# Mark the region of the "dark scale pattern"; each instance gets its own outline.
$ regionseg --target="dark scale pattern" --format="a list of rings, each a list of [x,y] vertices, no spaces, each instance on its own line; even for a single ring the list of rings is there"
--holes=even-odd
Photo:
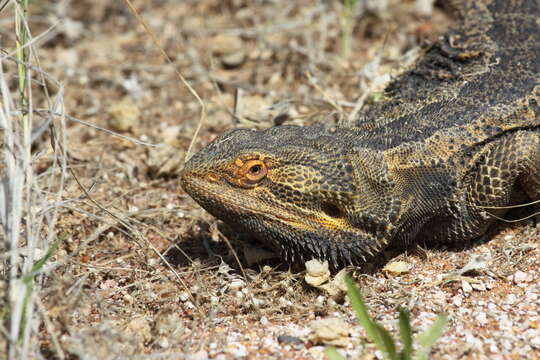
[[[484,235],[493,222],[505,215],[506,207],[540,199],[540,21],[540,0],[453,0],[448,2],[459,23],[441,41],[431,46],[413,68],[405,72],[388,86],[386,100],[368,106],[360,116],[354,128],[327,128],[323,124],[309,127],[280,126],[261,131],[241,129],[229,131],[190,159],[181,175],[182,186],[197,202],[215,216],[251,232],[267,244],[281,251],[286,262],[304,261],[312,258],[329,259],[333,265],[362,262],[391,244],[408,244],[418,240],[443,243],[461,243]],[[249,164],[257,164],[253,176],[246,170]]]
[[[388,87],[389,100],[372,104],[360,117],[357,125],[368,130],[362,134],[366,146],[380,149],[397,146],[401,143],[427,139],[440,129],[453,129],[456,134],[461,133],[477,118],[496,105],[508,105],[513,108],[515,102],[531,95],[534,87],[538,85],[538,75],[540,68],[538,18],[540,4],[538,0],[522,1],[496,0],[492,1],[456,1],[457,12],[464,18],[458,30],[448,32],[442,41],[432,46],[414,68],[406,72]]]

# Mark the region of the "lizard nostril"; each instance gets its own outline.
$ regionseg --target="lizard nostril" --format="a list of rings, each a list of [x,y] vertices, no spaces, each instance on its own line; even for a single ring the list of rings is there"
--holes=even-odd
[[[329,216],[333,218],[339,218],[343,216],[343,214],[340,208],[335,205],[331,203],[323,203],[321,208],[323,212],[324,212]]]

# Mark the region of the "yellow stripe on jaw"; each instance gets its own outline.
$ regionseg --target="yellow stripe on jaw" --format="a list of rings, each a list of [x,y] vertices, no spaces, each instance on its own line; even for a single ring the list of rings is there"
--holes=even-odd
[[[335,218],[325,217],[323,218],[315,218],[314,221],[318,223],[323,227],[329,230],[343,230],[350,226],[349,225],[347,221],[345,219],[341,218]]]
[[[339,218],[334,218],[326,217],[322,218],[310,217],[309,216],[308,221],[297,221],[289,219],[286,219],[286,222],[290,225],[301,230],[310,231],[314,231],[318,230],[311,224],[315,223],[328,230],[333,231],[343,230],[349,227],[348,223],[345,219]]]

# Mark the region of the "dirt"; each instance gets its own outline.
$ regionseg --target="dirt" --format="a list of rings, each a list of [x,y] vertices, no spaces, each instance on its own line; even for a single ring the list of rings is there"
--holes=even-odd
[[[191,153],[204,146],[226,130],[235,127],[263,128],[278,124],[309,124],[319,120],[345,123],[359,102],[373,101],[390,78],[411,64],[426,44],[437,39],[452,22],[443,9],[427,7],[425,1],[360,1],[352,16],[353,29],[349,56],[345,58],[343,24],[348,16],[341,1],[249,1],[235,0],[175,1],[169,0],[133,1],[133,5],[170,59],[170,63],[124,1],[84,1],[32,2],[30,27],[34,36],[46,32],[36,45],[41,68],[62,83],[65,112],[69,115],[66,146],[70,168],[55,236],[60,246],[50,261],[53,266],[39,291],[41,324],[36,340],[42,358],[91,359],[156,358],[171,359],[322,359],[325,346],[312,337],[311,321],[338,317],[350,326],[341,352],[351,358],[382,358],[355,319],[350,304],[343,294],[333,295],[305,284],[303,271],[292,271],[275,259],[247,266],[244,252],[259,248],[254,242],[246,250],[244,238],[203,211],[179,186],[177,175],[193,142]],[[439,312],[448,313],[449,322],[431,354],[432,359],[501,359],[540,358],[539,226],[528,222],[504,227],[488,242],[460,252],[430,249],[392,259],[410,264],[408,273],[380,271],[369,274],[351,268],[373,317],[396,334],[399,307],[409,308],[415,333],[427,328]],[[51,165],[50,137],[46,133],[35,148],[44,154],[37,165],[44,170]],[[466,274],[451,275],[476,256],[486,265]],[[13,22],[5,18],[0,34],[7,44],[13,45]],[[206,111],[201,121],[201,105],[192,92],[198,93]],[[59,93],[58,87],[48,84],[52,96]],[[193,90],[187,88],[178,75],[184,78]]]

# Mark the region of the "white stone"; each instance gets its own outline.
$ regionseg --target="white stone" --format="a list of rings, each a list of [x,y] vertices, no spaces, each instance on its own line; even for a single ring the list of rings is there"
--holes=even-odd
[[[518,271],[514,274],[513,279],[515,283],[519,283],[527,281],[527,273],[520,271]]]
[[[179,295],[179,300],[182,302],[184,302],[188,300],[189,298],[189,294],[186,292],[181,292]]]
[[[231,281],[229,285],[229,289],[232,291],[235,290],[239,290],[245,287],[245,283],[243,280],[239,279],[235,279]]]
[[[476,316],[476,320],[482,325],[486,325],[487,323],[487,316],[485,312],[479,312]]]
[[[504,302],[509,305],[513,305],[517,300],[516,296],[514,294],[510,294],[505,298]]]
[[[462,288],[464,293],[468,293],[472,292],[473,289],[472,288],[469,282],[465,281],[462,281]]]

